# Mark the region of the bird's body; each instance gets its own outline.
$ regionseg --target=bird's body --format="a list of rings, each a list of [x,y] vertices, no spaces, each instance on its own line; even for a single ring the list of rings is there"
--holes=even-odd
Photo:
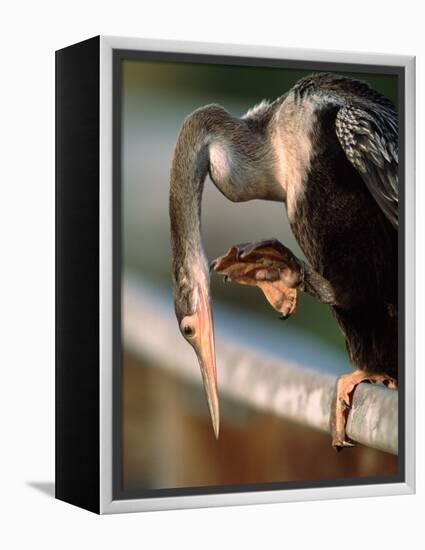
[[[293,91],[294,101],[309,102],[313,105],[310,109],[315,120],[310,136],[310,159],[308,169],[303,175],[303,182],[295,200],[288,210],[291,228],[295,237],[311,266],[332,284],[337,304],[331,307],[344,334],[351,362],[357,368],[371,372],[386,372],[392,376],[397,377],[398,288],[397,279],[398,267],[398,232],[381,208],[364,182],[361,174],[350,161],[340,143],[335,127],[338,115],[347,105],[369,110],[391,119],[397,125],[395,110],[391,104],[375,92],[353,80],[339,78],[332,75],[319,75],[302,80]]]
[[[397,242],[398,234],[372,198],[354,168],[341,157],[330,166],[321,159],[314,162],[306,181],[303,197],[298,201],[290,222],[293,233],[311,266],[331,284],[335,294],[336,304],[331,306],[345,337],[348,352],[353,366],[371,372],[380,372],[384,369],[392,376],[397,376],[397,292]]]
[[[301,80],[286,94],[272,103],[263,102],[240,119],[234,118],[219,106],[208,106],[196,111],[184,122],[176,148],[171,179],[170,210],[172,226],[176,312],[180,318],[182,289],[180,271],[184,265],[190,271],[188,250],[193,250],[197,265],[203,256],[200,238],[200,204],[203,182],[207,172],[217,187],[234,202],[256,199],[285,201],[290,228],[306,257],[309,265],[295,258],[290,251],[275,240],[235,247],[214,265],[215,270],[243,283],[259,286],[276,309],[283,311],[289,295],[284,286],[305,290],[331,307],[345,337],[350,360],[356,369],[367,373],[369,379],[384,372],[390,377],[397,377],[398,287],[397,276],[398,242],[398,135],[396,110],[389,101],[362,82],[327,73],[314,75]],[[195,213],[191,223],[182,221]]]

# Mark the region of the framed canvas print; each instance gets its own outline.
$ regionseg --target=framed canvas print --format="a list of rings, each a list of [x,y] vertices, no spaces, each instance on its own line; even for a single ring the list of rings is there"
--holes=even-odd
[[[56,53],[56,497],[100,514],[104,513],[410,493],[414,486],[414,57],[146,40],[101,36],[64,48]]]

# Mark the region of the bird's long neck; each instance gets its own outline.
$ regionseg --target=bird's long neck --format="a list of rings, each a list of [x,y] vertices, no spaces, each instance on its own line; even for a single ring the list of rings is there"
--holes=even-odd
[[[170,213],[173,257],[175,265],[179,265],[187,255],[197,257],[202,256],[201,227],[201,203],[205,178],[209,172],[215,185],[229,200],[236,202],[256,199],[283,200],[282,189],[275,180],[273,174],[273,160],[264,134],[253,130],[248,121],[233,117],[224,109],[217,105],[209,105],[193,112],[183,123],[175,148],[171,171],[170,186]]]
[[[209,160],[207,144],[208,130],[201,123],[195,113],[186,119],[182,127],[176,144],[171,168],[169,205],[170,213],[172,247],[174,270],[188,261],[193,261],[202,257],[201,226],[201,205],[204,182],[209,170]]]

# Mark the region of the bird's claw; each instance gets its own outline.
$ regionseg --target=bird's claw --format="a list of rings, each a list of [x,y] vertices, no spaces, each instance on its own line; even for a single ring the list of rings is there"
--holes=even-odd
[[[216,265],[218,260],[216,259],[212,260],[209,264],[209,270],[210,272],[213,271]]]
[[[262,241],[258,242],[254,242],[237,245],[235,246],[236,250],[236,258],[239,259],[246,258],[250,254],[259,246],[261,246],[261,243],[267,242],[269,241]]]
[[[289,248],[288,248],[281,243],[277,239],[271,238],[272,239],[267,239],[245,243],[242,243],[233,247],[236,252],[236,258],[239,259],[248,258],[252,253],[257,260],[260,258],[274,260],[287,264],[294,261],[298,264],[298,260]]]
[[[343,375],[337,380],[330,419],[330,426],[332,437],[332,445],[337,451],[341,451],[343,448],[355,446],[357,444],[346,435],[346,427],[348,416],[352,408],[354,392],[357,386],[362,382],[377,383],[383,383],[388,387],[392,389],[397,389],[397,380],[383,373],[375,374],[360,370],[357,370],[352,373]]]
[[[345,436],[346,437],[337,437],[332,440],[332,445],[335,450],[335,451],[339,452],[346,448],[352,447],[356,446],[356,443]]]
[[[242,284],[256,286],[262,290],[270,304],[281,313],[281,319],[285,320],[296,310],[297,288],[302,283],[302,268],[300,263],[290,250],[275,239],[269,239],[261,241],[236,245],[230,248],[226,254],[210,262],[210,270],[224,276],[224,281],[230,280]]]

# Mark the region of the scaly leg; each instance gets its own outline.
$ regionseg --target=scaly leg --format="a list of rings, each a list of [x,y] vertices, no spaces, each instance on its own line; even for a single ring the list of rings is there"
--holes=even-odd
[[[393,378],[384,373],[374,374],[361,370],[357,370],[352,373],[346,374],[339,377],[336,385],[334,401],[331,412],[330,423],[332,438],[332,444],[335,450],[339,451],[346,447],[351,447],[356,445],[346,434],[346,425],[349,412],[352,406],[354,392],[357,385],[362,382],[381,383],[392,389],[397,389],[397,381]]]
[[[212,262],[210,268],[217,273],[224,275],[225,279],[248,285],[257,286],[262,290],[270,304],[281,313],[281,318],[286,319],[296,310],[297,289],[305,291],[322,302],[329,305],[335,305],[336,301],[333,289],[330,283],[304,262],[296,257],[289,249],[275,239],[254,242],[236,245],[230,248],[227,253]]]

